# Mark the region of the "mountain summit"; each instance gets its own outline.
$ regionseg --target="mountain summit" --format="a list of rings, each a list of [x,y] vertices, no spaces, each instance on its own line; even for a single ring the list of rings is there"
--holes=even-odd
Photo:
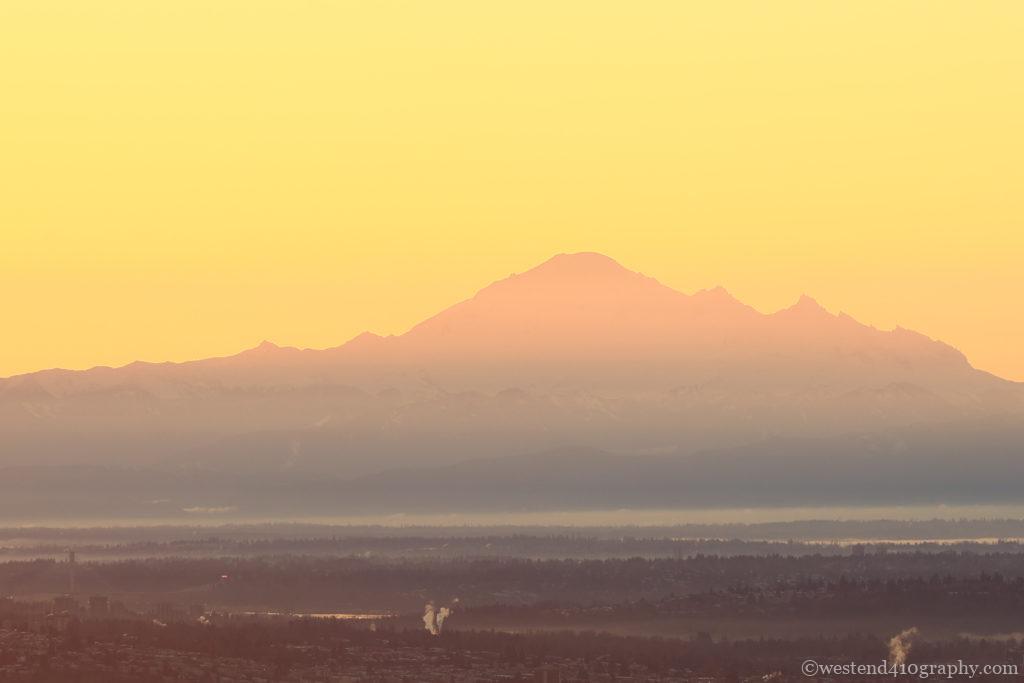
[[[760,314],[719,287],[685,295],[597,253],[560,254],[532,269],[498,281],[397,336],[360,335],[346,344],[326,350],[305,350],[264,343],[234,356],[181,363],[141,363],[82,371],[51,370],[0,380],[0,423],[6,442],[0,466],[18,463],[145,461],[258,470],[287,468],[326,472],[368,473],[394,463],[434,463],[568,446],[597,447],[626,452],[688,452],[698,448],[737,446],[770,437],[819,437],[857,431],[1021,414],[1022,387],[973,369],[961,353],[945,344],[906,330],[881,331],[824,309],[808,296],[776,314]]]
[[[590,389],[669,390],[710,383],[763,391],[820,389],[849,390],[909,383],[950,395],[1004,390],[1011,384],[974,369],[954,348],[907,330],[880,331],[842,315],[833,315],[805,294],[792,306],[772,314],[762,314],[735,299],[721,286],[685,295],[596,252],[557,255],[532,269],[489,284],[469,299],[449,307],[398,336],[381,337],[367,332],[336,348],[320,351],[282,347],[267,341],[231,357],[180,363],[136,363],[120,368],[96,368],[85,371],[52,370],[0,380],[0,400],[23,386],[58,398],[131,389],[147,394],[198,394],[220,388],[323,386],[346,385],[373,391],[430,378],[432,385],[450,390],[494,390],[547,386],[575,380]]]
[[[599,253],[559,254],[531,270],[500,280],[396,337],[378,339],[373,347],[363,344],[360,361],[393,368],[415,368],[449,389],[494,391],[509,387],[581,386],[597,388],[663,391],[707,383],[759,391],[798,390],[826,387],[836,391],[909,382],[942,392],[985,391],[1003,383],[972,368],[957,350],[919,334],[875,330],[844,315],[832,315],[806,294],[793,306],[768,316],[736,300],[721,287],[684,295]]]
[[[523,366],[538,362],[548,372],[550,364],[598,361],[603,364],[636,360],[636,354],[658,349],[659,355],[680,356],[680,343],[689,346],[707,334],[727,333],[751,322],[757,313],[733,299],[706,292],[690,296],[677,292],[598,253],[560,254],[533,269],[494,283],[466,300],[421,323],[391,343],[401,352],[422,361],[466,363],[469,358],[488,362],[499,361]]]

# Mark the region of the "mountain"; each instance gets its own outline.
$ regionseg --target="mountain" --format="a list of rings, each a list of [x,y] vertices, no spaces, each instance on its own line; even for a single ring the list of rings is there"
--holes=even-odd
[[[119,368],[99,367],[84,371],[49,370],[0,380],[0,466],[118,466],[296,476],[362,477],[401,467],[441,467],[464,461],[579,448],[636,456],[670,454],[678,461],[689,454],[770,443],[777,439],[830,439],[852,434],[887,434],[908,427],[966,425],[1018,419],[1024,412],[1024,387],[973,368],[957,349],[909,330],[882,331],[828,311],[806,295],[790,308],[762,315],[718,287],[685,295],[597,253],[561,254],[528,271],[505,278],[397,336],[363,334],[340,346],[323,350],[295,349],[266,342],[233,356],[180,363],[135,363]],[[985,449],[983,435],[973,445]]]

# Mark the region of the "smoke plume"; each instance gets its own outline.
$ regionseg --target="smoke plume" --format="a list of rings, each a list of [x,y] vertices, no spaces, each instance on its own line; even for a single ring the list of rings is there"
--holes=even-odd
[[[889,644],[889,654],[888,659],[891,665],[898,666],[904,664],[913,646],[913,640],[918,636],[918,630],[915,626],[901,632],[890,639]]]
[[[426,630],[433,635],[439,635],[440,632],[437,623],[434,603],[427,603],[425,606],[425,612],[422,618]]]
[[[425,606],[425,611],[422,617],[425,629],[431,634],[436,636],[441,634],[445,621],[454,613],[455,605],[459,602],[459,598],[455,598],[449,607],[443,607],[436,609],[433,602],[428,602]]]

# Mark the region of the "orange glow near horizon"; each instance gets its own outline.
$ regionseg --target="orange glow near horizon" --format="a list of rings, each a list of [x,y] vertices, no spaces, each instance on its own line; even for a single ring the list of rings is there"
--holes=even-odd
[[[231,354],[265,339],[301,347],[336,346],[364,330],[396,334],[510,272],[521,272],[560,252],[598,251],[684,292],[720,285],[761,311],[778,310],[807,292],[825,306],[881,328],[909,327],[958,347],[979,368],[1024,381],[1024,191],[1024,4],[1004,0],[977,3],[655,2],[330,2],[270,0],[81,3],[70,0],[6,0],[0,11],[0,250],[0,376],[57,366],[72,368]]]

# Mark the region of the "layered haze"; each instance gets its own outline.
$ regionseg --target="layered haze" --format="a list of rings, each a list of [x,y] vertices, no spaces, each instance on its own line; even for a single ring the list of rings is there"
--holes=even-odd
[[[364,334],[334,349],[312,350],[262,344],[233,356],[182,363],[141,363],[82,371],[50,370],[0,380],[4,515],[23,514],[44,506],[25,491],[48,489],[66,514],[143,514],[199,509],[336,514],[365,510],[663,507],[696,505],[902,502],[1016,500],[1024,475],[1020,467],[1024,387],[973,368],[958,350],[914,331],[876,329],[827,310],[808,296],[774,314],[761,314],[718,287],[684,295],[599,253],[561,254],[524,273],[498,281],[398,336]]]

